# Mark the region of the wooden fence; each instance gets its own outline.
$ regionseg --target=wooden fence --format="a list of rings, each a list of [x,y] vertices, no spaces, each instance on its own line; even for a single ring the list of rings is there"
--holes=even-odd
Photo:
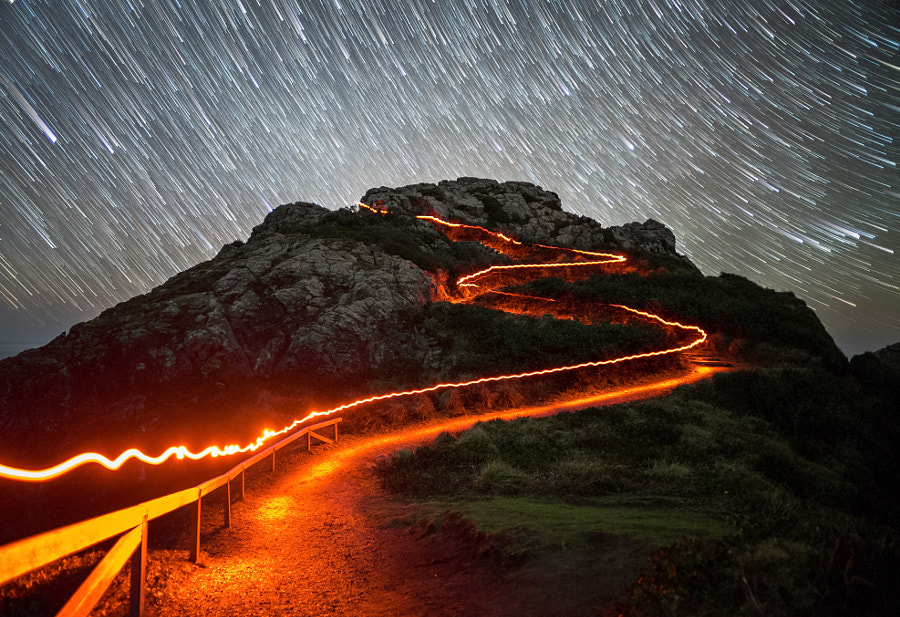
[[[335,443],[338,438],[338,424],[342,419],[336,418],[304,428],[261,451],[223,474],[200,485],[130,507],[14,542],[0,547],[0,586],[29,572],[116,536],[120,537],[57,615],[66,617],[88,615],[127,561],[131,560],[130,594],[130,616],[135,617],[143,615],[146,574],[147,536],[148,522],[182,507],[191,506],[191,532],[190,559],[196,563],[199,557],[202,498],[218,488],[225,486],[224,527],[231,525],[231,484],[239,477],[239,499],[244,498],[245,470],[259,462],[270,458],[273,472],[275,467],[275,452],[302,437],[307,436],[307,449],[311,448],[313,439],[327,443]],[[335,427],[333,440],[317,432],[329,426]]]

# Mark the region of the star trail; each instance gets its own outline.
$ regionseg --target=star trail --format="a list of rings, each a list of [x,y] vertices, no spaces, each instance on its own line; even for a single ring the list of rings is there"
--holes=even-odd
[[[565,209],[614,225],[654,218],[673,228],[683,251],[706,273],[735,272],[773,289],[793,291],[814,308],[844,351],[854,353],[900,341],[900,147],[900,5],[880,0],[602,0],[598,1],[410,0],[244,0],[181,2],[177,0],[0,0],[0,340],[50,337],[114,304],[147,290],[242,238],[276,205],[305,199],[333,208],[352,204],[369,188],[472,176],[531,181],[559,193]]]

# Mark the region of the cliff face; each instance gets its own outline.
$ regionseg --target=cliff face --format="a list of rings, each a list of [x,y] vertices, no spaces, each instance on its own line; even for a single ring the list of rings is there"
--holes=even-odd
[[[310,203],[285,204],[271,212],[245,243],[226,245],[216,257],[177,275],[150,292],[109,309],[95,319],[77,325],[42,348],[0,361],[0,441],[16,444],[22,436],[66,435],[73,443],[83,438],[76,427],[128,427],[150,432],[166,422],[149,404],[168,396],[212,401],[228,399],[237,383],[245,390],[262,390],[274,384],[292,384],[294,391],[326,389],[357,375],[369,375],[400,360],[420,364],[437,351],[406,318],[434,298],[435,285],[432,271],[466,261],[431,224],[416,220],[412,215],[430,213],[468,223],[502,228],[524,240],[588,249],[603,245],[676,254],[673,233],[654,221],[614,228],[562,211],[557,195],[527,183],[464,179],[437,184],[371,189],[362,200],[393,210],[392,222],[359,228],[362,217],[381,218],[364,210],[333,212]]]

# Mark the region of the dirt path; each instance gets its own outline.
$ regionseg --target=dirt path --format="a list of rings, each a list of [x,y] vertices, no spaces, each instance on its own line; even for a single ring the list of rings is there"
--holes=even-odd
[[[374,460],[398,449],[426,443],[443,431],[458,431],[488,418],[543,415],[599,403],[594,400],[566,407],[529,408],[488,416],[471,416],[415,427],[387,436],[346,438],[334,446],[322,447],[310,455],[297,455],[291,469],[278,477],[267,491],[249,491],[245,500],[232,506],[232,527],[207,534],[202,543],[201,567],[188,566],[165,587],[165,598],[155,613],[162,617],[192,615],[264,616],[303,615],[546,615],[544,604],[567,601],[543,596],[536,604],[534,575],[527,567],[509,570],[476,558],[477,537],[463,529],[424,536],[413,532],[407,525],[391,526],[385,523],[409,513],[400,503],[382,495],[371,467]],[[672,387],[658,383],[654,388],[608,396],[603,405],[659,395]],[[545,580],[545,587],[565,590],[566,584],[593,584],[560,566],[558,584]]]
[[[214,534],[203,544],[202,567],[196,568],[181,587],[167,590],[170,596],[160,615],[361,615],[460,614],[460,606],[448,611],[441,610],[443,586],[437,581],[428,592],[426,603],[419,596],[407,597],[392,576],[400,568],[426,584],[438,576],[441,564],[409,562],[409,547],[418,543],[406,528],[383,527],[385,516],[399,507],[376,495],[380,492],[372,472],[364,460],[420,441],[414,440],[373,448],[354,438],[338,448],[322,449],[296,469],[280,478],[268,491],[253,495],[233,509],[233,525]]]

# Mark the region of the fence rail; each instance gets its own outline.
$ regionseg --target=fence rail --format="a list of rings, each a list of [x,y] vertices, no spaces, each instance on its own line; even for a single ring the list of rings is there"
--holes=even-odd
[[[61,617],[87,616],[128,560],[131,559],[130,604],[130,616],[135,617],[143,615],[146,573],[147,530],[149,521],[191,504],[191,532],[190,559],[195,562],[199,559],[202,498],[220,487],[226,487],[226,495],[223,525],[229,528],[231,524],[231,483],[240,477],[239,499],[243,499],[245,491],[245,470],[270,457],[273,472],[275,467],[275,453],[303,436],[307,436],[307,449],[311,449],[313,440],[334,444],[338,438],[338,424],[343,418],[335,418],[330,420],[303,428],[237,465],[227,472],[199,485],[130,507],[56,529],[0,547],[0,586],[22,575],[116,536],[120,537],[57,615]],[[333,425],[334,435],[333,440],[317,432]]]

